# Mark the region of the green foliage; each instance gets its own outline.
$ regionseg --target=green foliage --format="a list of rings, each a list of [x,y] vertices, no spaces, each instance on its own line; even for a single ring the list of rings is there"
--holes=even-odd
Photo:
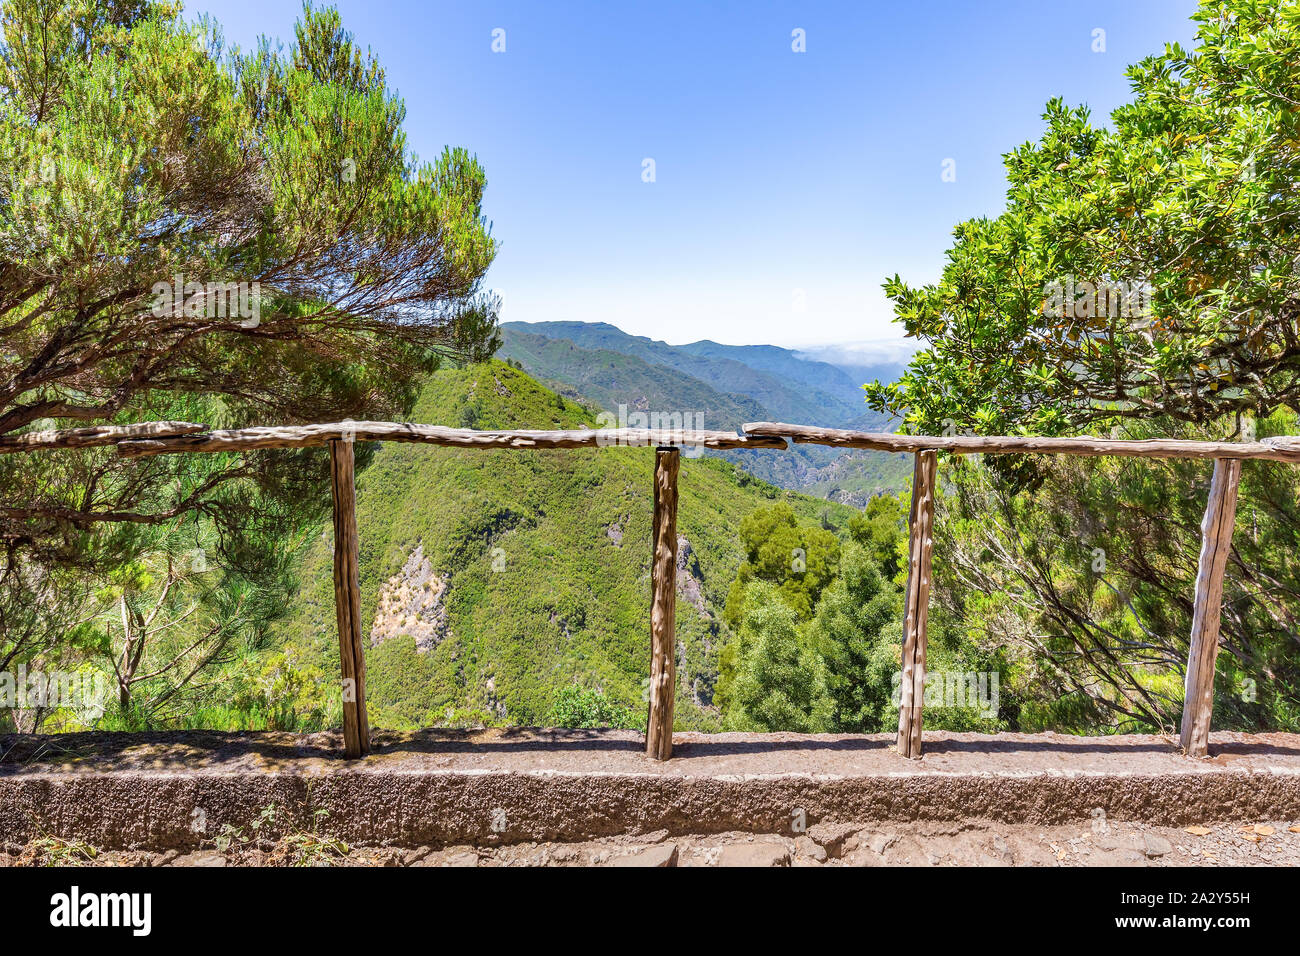
[[[1092,125],[1087,110],[1049,102],[1044,134],[1007,154],[1008,200],[1000,216],[960,224],[939,282],[914,288],[895,277],[884,284],[906,333],[925,343],[897,384],[867,386],[869,404],[904,416],[904,428],[918,433],[1074,434],[1231,440],[1294,433],[1299,405],[1300,223],[1300,129],[1294,104],[1300,99],[1300,5],[1293,0],[1216,0],[1200,4],[1196,49],[1172,46],[1129,69],[1134,95],[1103,127]],[[1006,718],[1023,729],[1168,730],[1178,722],[1208,470],[1203,463],[1009,456],[944,464],[935,548],[934,626],[964,636],[970,652],[1007,669]],[[1216,683],[1216,727],[1295,729],[1300,715],[1300,679],[1290,621],[1299,587],[1295,505],[1300,488],[1294,468],[1261,463],[1244,466],[1234,547],[1225,585],[1222,647]],[[1118,282],[1141,293],[1123,300],[1108,292]]]
[[[232,848],[243,849],[249,848],[255,849],[264,844],[270,845],[270,834],[275,827],[278,812],[275,802],[261,808],[249,825],[248,829],[228,823],[223,824],[217,835],[211,839],[212,846],[219,852],[225,853]]]
[[[371,723],[383,727],[548,724],[554,720],[557,691],[572,686],[599,688],[610,707],[632,714],[629,726],[639,726],[649,662],[650,554],[653,448],[470,451],[394,443],[383,446],[357,478],[363,636],[373,634],[381,597],[405,582],[413,595],[427,595],[445,583],[438,611],[382,615],[383,637],[367,648],[368,704]],[[721,616],[725,597],[744,555],[735,530],[761,504],[783,501],[808,528],[835,537],[814,524],[820,517],[841,533],[853,512],[845,507],[742,480],[727,461],[682,457],[678,529],[689,576],[699,587],[678,597],[679,680],[676,712],[678,729],[716,730],[721,721],[714,700],[720,653],[732,636]],[[431,375],[410,417],[419,422],[455,424],[466,407],[476,407],[481,428],[554,428],[592,425],[591,411],[559,397],[516,368],[496,361]],[[304,554],[290,615],[275,628],[275,647],[327,676],[338,673],[329,530],[321,527]],[[321,710],[321,698],[306,698],[313,712]]]
[[[644,714],[639,717],[628,707],[612,703],[601,691],[582,688],[578,685],[570,685],[561,689],[556,696],[550,723],[557,727],[574,728],[589,728],[610,727],[643,730],[647,719]]]
[[[0,12],[0,376],[0,436],[93,424],[169,420],[222,426],[395,417],[411,407],[421,378],[446,358],[479,359],[497,346],[496,303],[477,294],[496,247],[481,212],[484,170],[461,149],[422,163],[406,148],[403,102],[386,85],[383,70],[344,30],[336,10],[307,8],[287,50],[265,42],[251,54],[228,49],[213,23],[187,24],[174,3],[6,0]],[[85,659],[66,635],[71,623],[97,616],[97,592],[118,586],[128,606],[157,592],[148,580],[111,580],[116,571],[156,556],[175,529],[210,542],[209,560],[230,575],[228,585],[174,594],[198,600],[195,616],[222,615],[221,600],[272,613],[268,571],[293,548],[295,531],[329,507],[322,451],[128,458],[99,448],[0,456],[0,482],[8,505],[0,519],[0,659],[73,668]]]
[[[1182,674],[1188,651],[1203,510],[1211,472],[1202,461],[1098,460],[1056,462],[1035,489],[1011,491],[994,471],[968,464],[948,468],[948,493],[940,499],[935,570],[937,617],[987,649],[1000,648],[1007,659],[1013,715],[1023,729],[1169,729],[1177,725],[1183,702]],[[1239,490],[1233,556],[1225,576],[1222,645],[1216,675],[1215,727],[1257,730],[1295,727],[1300,716],[1300,674],[1284,609],[1300,589],[1296,562],[1299,483],[1292,467],[1247,462]],[[1258,422],[1259,435],[1294,434],[1300,422],[1289,411]],[[1156,431],[1156,426],[1132,430],[1135,438]]]
[[[748,585],[755,581],[769,582],[800,620],[808,619],[822,590],[837,573],[841,545],[836,536],[824,528],[799,523],[789,504],[779,503],[770,507],[757,510],[746,516],[740,524],[739,533],[745,556],[727,599],[725,619],[735,629],[744,616]]]
[[[20,864],[32,866],[51,867],[78,867],[93,864],[100,851],[83,841],[64,839],[48,835],[44,835],[25,846],[20,857]]]
[[[1300,406],[1295,315],[1300,303],[1300,209],[1295,200],[1300,171],[1300,125],[1294,105],[1300,98],[1300,5],[1293,0],[1205,0],[1196,14],[1199,45],[1191,52],[1174,45],[1129,69],[1135,99],[1111,114],[1109,128],[1092,127],[1086,108],[1069,109],[1057,99],[1047,104],[1044,135],[1006,155],[1009,187],[1006,210],[998,217],[962,223],[940,282],[914,289],[895,277],[884,285],[907,332],[927,343],[897,384],[868,386],[871,405],[903,415],[908,428],[970,427],[981,433],[1059,434],[1081,426],[1161,415],[1168,422],[1205,423],[1223,415],[1268,414],[1280,406]],[[1086,286],[1126,280],[1151,286],[1151,310],[1100,309]],[[1076,299],[1057,309],[1048,285],[1074,279]]]
[[[809,630],[809,641],[825,663],[827,689],[834,703],[832,728],[844,732],[875,732],[897,728],[898,708],[891,705],[894,675],[899,669],[902,639],[902,604],[899,593],[885,578],[871,553],[854,541],[845,546],[840,575],[824,592]]]
[[[736,672],[727,688],[723,727],[727,730],[777,730],[807,733],[826,732],[833,727],[833,703],[827,687],[827,677],[822,659],[802,637],[794,611],[773,586],[761,580],[747,585],[744,604],[747,609],[738,637]]]
[[[802,732],[892,732],[897,729],[902,630],[900,593],[883,574],[870,550],[854,539],[844,545],[838,576],[824,589],[810,620],[801,621],[778,590],[767,582],[751,582],[746,589],[743,620],[736,639],[723,651],[716,701],[722,709],[724,729]],[[1002,726],[1000,711],[991,709],[1000,702],[1001,661],[981,656],[977,648],[952,639],[951,633],[931,627],[927,665],[926,725],[932,729],[995,730]],[[964,689],[983,679],[984,699]],[[994,670],[999,682],[999,701],[992,696]],[[962,686],[961,696],[945,691],[949,684]]]
[[[882,495],[871,499],[864,510],[853,515],[848,526],[850,537],[864,549],[870,559],[887,579],[903,586],[908,562],[908,524],[910,509],[910,493],[903,492],[895,495]]]
[[[270,865],[288,865],[297,867],[341,865],[349,853],[349,847],[343,840],[321,831],[328,819],[329,813],[327,809],[321,808],[313,811],[311,829],[307,831],[293,831],[282,836],[271,852],[269,861]]]

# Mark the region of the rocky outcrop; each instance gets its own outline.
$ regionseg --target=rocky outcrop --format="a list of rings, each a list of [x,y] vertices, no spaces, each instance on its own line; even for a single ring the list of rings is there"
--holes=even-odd
[[[716,677],[715,649],[719,642],[721,626],[703,591],[703,573],[690,541],[685,536],[679,535],[677,541],[676,586],[680,601],[695,608],[705,625],[704,634],[697,639],[691,648],[678,641],[678,676],[682,686],[698,706],[711,708]]]
[[[507,716],[507,708],[505,702],[497,694],[495,677],[488,677],[485,683],[484,692],[487,711],[503,721]]]
[[[436,647],[450,634],[445,603],[448,581],[435,573],[421,546],[417,546],[399,573],[390,578],[381,588],[370,634],[370,645],[376,646],[394,637],[405,635],[415,638],[417,651],[424,654]]]
[[[704,618],[712,617],[702,590],[702,572],[690,542],[684,535],[678,535],[677,542],[676,587],[680,597],[695,607]]]

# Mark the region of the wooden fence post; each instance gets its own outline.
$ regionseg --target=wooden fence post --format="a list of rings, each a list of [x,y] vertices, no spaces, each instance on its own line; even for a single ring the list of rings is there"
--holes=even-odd
[[[1215,664],[1218,650],[1224,573],[1231,548],[1231,542],[1242,462],[1238,459],[1216,459],[1207,505],[1202,524],[1202,540],[1195,591],[1193,623],[1185,682],[1185,695],[1181,726],[1180,745],[1189,756],[1206,756],[1213,703]]]
[[[928,604],[930,589],[937,451],[923,450],[915,454],[909,529],[909,567],[905,597],[905,613],[901,669],[900,710],[897,750],[904,757],[919,758],[921,754]]]
[[[347,759],[355,759],[369,753],[370,745],[365,696],[365,664],[361,634],[360,596],[358,575],[359,547],[355,509],[354,442],[346,440],[329,440],[333,499],[334,555],[333,574],[340,648],[345,750]]]
[[[665,760],[671,758],[675,687],[675,580],[677,549],[676,519],[678,492],[679,451],[675,448],[659,447],[656,452],[654,487],[651,632],[652,650],[649,690],[649,711],[645,751],[650,758]]]

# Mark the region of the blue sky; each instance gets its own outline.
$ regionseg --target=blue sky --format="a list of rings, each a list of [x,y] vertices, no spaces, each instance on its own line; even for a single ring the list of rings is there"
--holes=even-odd
[[[937,278],[955,223],[1001,209],[1005,187],[1002,153],[1040,133],[1042,105],[1053,95],[1090,106],[1099,121],[1130,95],[1124,67],[1172,41],[1192,41],[1194,0],[1098,0],[746,3],[603,2],[342,2],[343,23],[376,54],[408,108],[407,130],[413,150],[430,159],[449,143],[475,152],[489,175],[485,211],[502,246],[487,282],[503,296],[503,319],[608,321],[630,332],[681,343],[707,338],[731,344],[770,343],[788,346],[902,340],[879,284],[895,272],[915,282]],[[212,13],[230,41],[248,49],[261,34],[288,41],[302,6],[293,0],[194,0],[186,14]],[[791,50],[795,29],[804,30],[806,53]],[[491,49],[496,29],[504,30],[505,52]],[[944,160],[952,160],[956,181],[943,181]],[[644,160],[654,160],[654,182],[643,179]],[[1097,29],[1104,30],[1104,52],[1093,52]]]

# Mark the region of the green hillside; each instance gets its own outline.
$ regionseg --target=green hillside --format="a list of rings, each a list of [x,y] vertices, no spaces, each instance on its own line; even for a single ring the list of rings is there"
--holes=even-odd
[[[555,451],[473,451],[388,443],[357,476],[364,636],[367,644],[369,717],[376,726],[397,728],[455,723],[546,724],[560,690],[573,684],[603,691],[611,700],[643,715],[642,686],[649,667],[649,584],[652,448]],[[681,643],[677,713],[679,728],[717,729],[717,713],[710,707],[720,651],[729,636],[721,612],[741,558],[737,529],[742,518],[760,505],[786,500],[802,518],[841,530],[852,512],[848,507],[771,487],[719,459],[682,457],[678,532],[685,541],[679,561],[678,633]],[[495,362],[433,375],[409,418],[417,422],[480,427],[573,427],[592,423],[590,412],[506,364]],[[306,661],[323,676],[338,673],[328,528],[313,540],[302,563],[300,592],[277,638],[286,660]]]

